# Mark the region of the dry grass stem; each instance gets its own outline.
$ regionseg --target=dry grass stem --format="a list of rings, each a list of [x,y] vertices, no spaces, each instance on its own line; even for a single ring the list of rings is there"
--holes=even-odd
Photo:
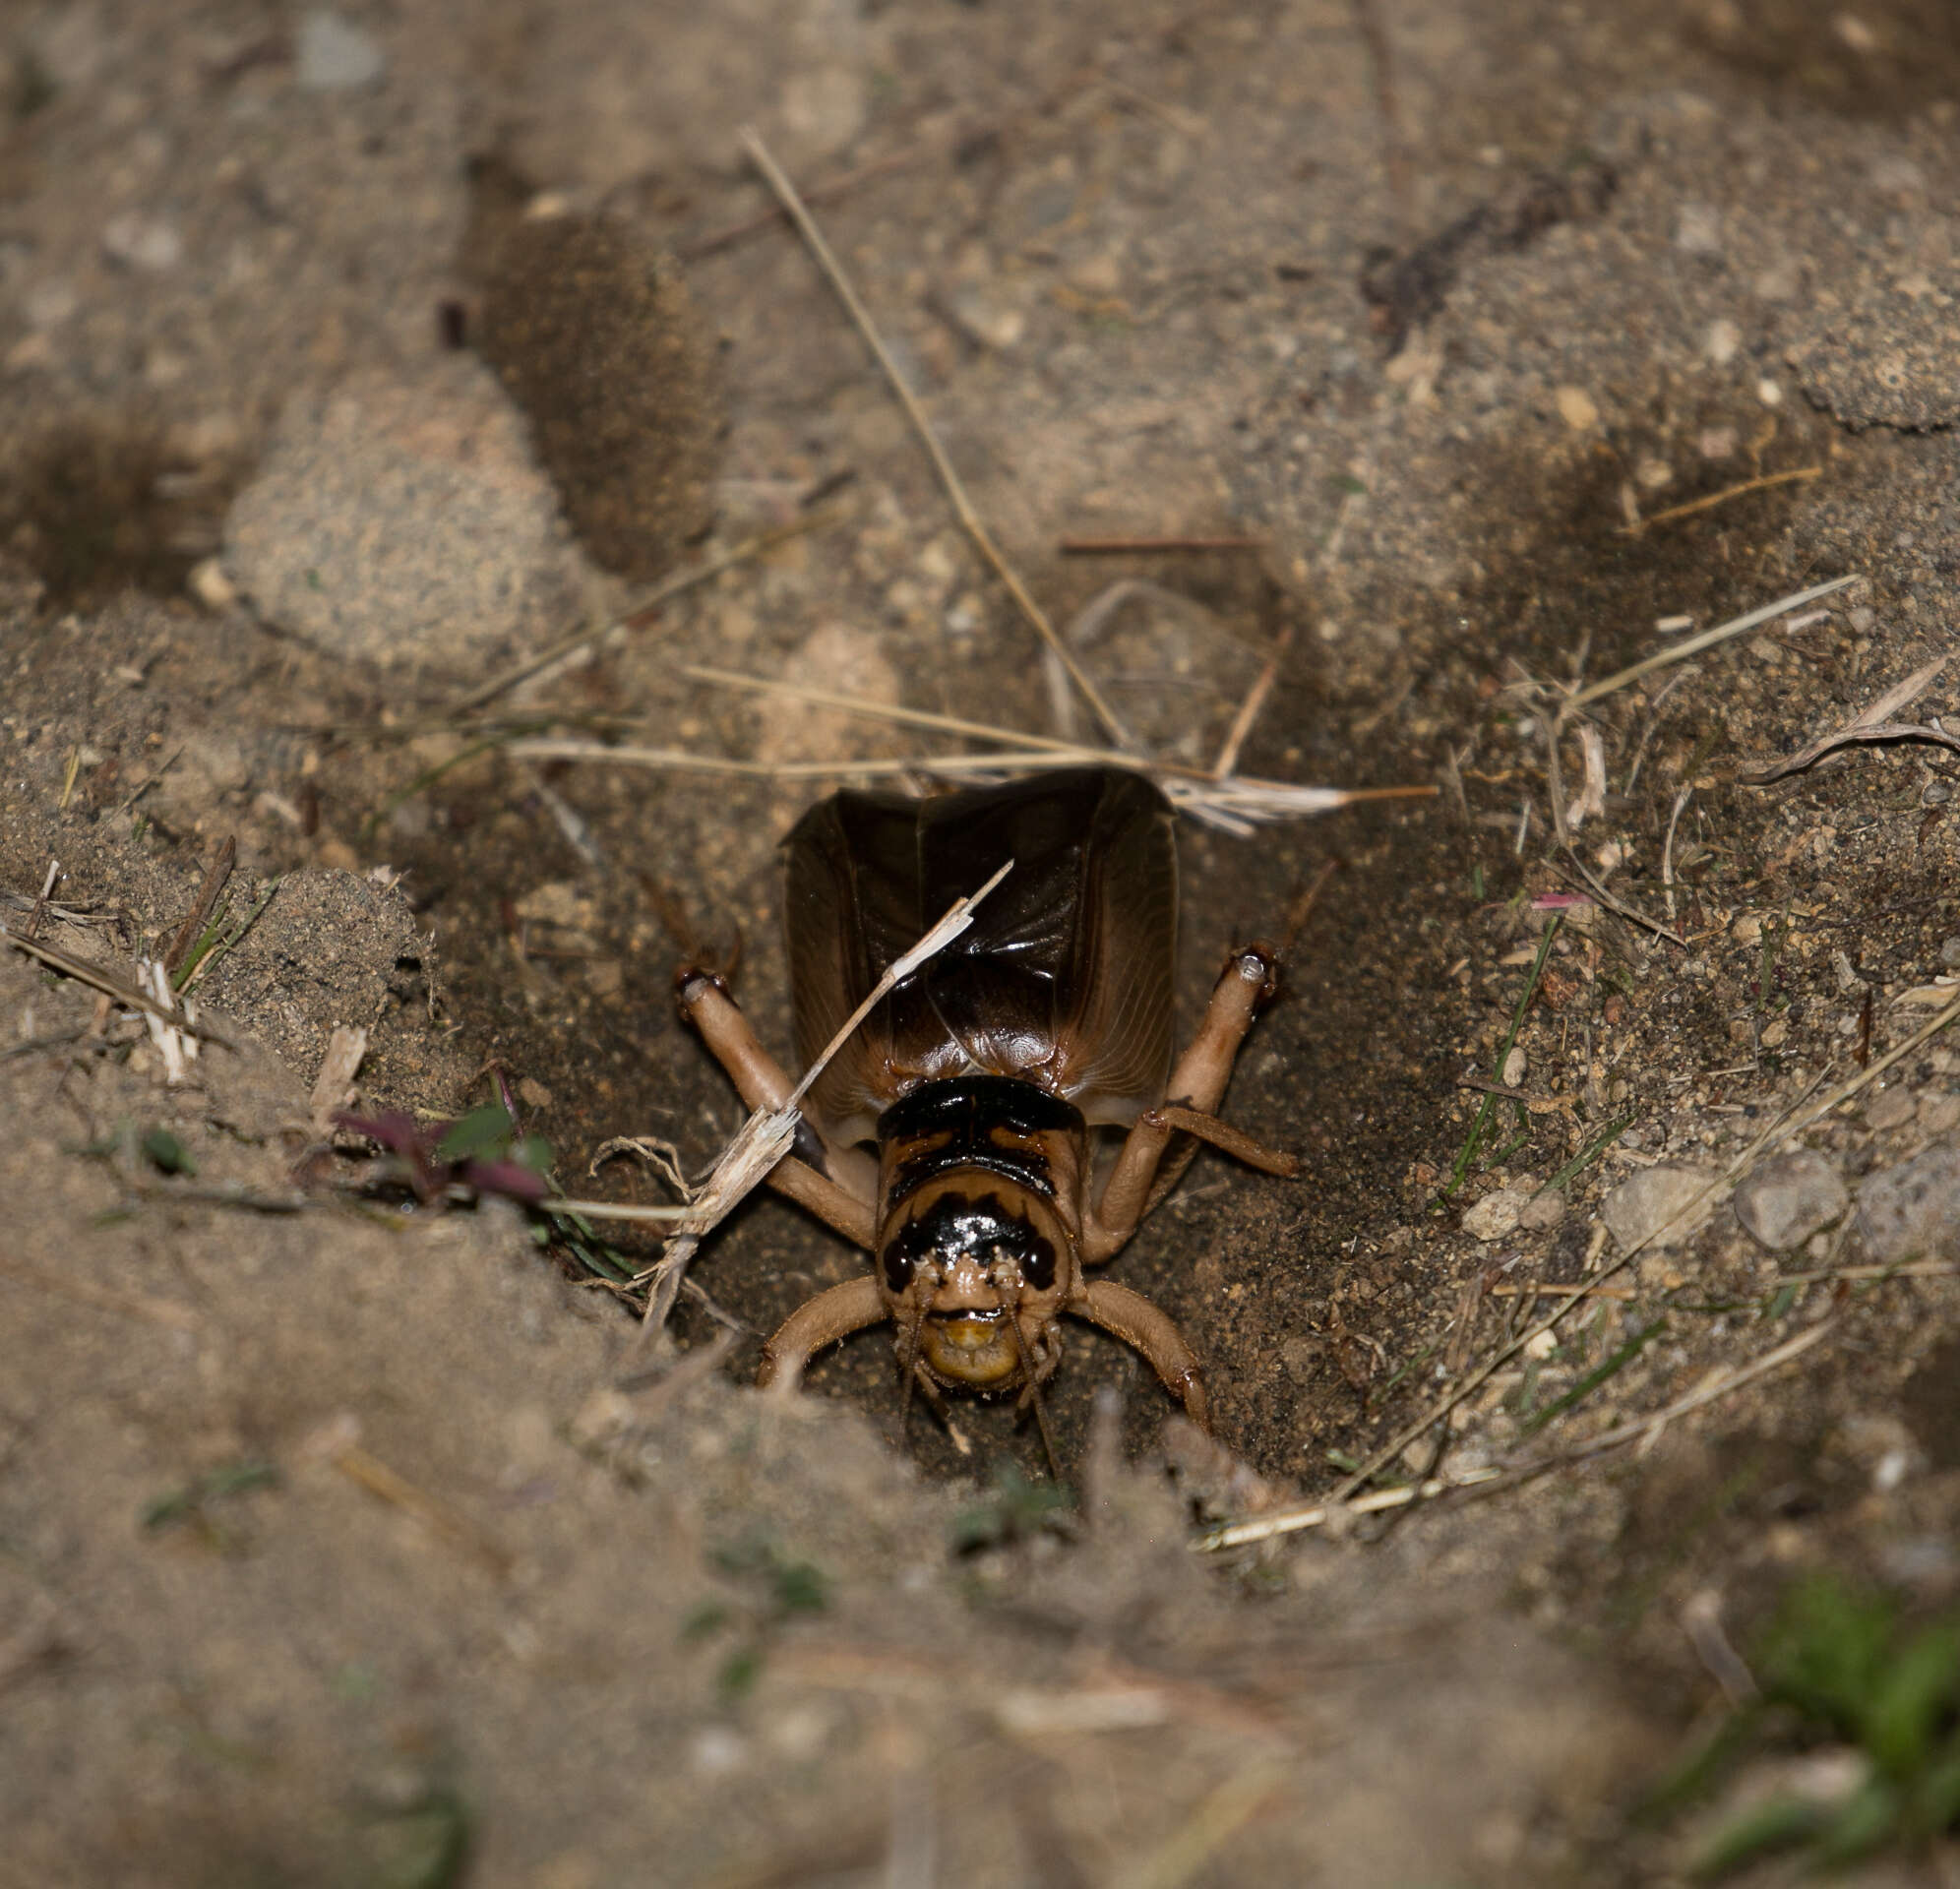
[[[1893,718],[1920,697],[1951,659],[1943,655],[1921,667],[1881,696],[1835,733],[1817,738],[1785,759],[1741,772],[1738,778],[1749,785],[1764,785],[1805,769],[1843,746],[1903,740],[1926,741],[1960,753],[1960,736],[1945,729],[1937,716],[1926,723],[1901,723]]]
[[[683,664],[677,672],[688,680],[799,701],[897,724],[1069,755],[1083,752],[1078,742],[1029,734],[959,717],[873,701],[867,699],[776,679],[751,676],[706,665]]]
[[[0,939],[44,964],[102,993],[124,1006],[144,1011],[213,1044],[229,1049],[237,1048],[230,1040],[192,1017],[177,1005],[159,999],[92,963],[61,949],[25,937],[0,924]]]
[[[1676,920],[1676,883],[1674,871],[1674,844],[1680,818],[1693,791],[1691,782],[1679,790],[1673,804],[1664,843],[1662,880],[1670,923]]]
[[[376,1496],[419,1520],[432,1531],[467,1552],[499,1579],[508,1577],[513,1564],[511,1554],[482,1528],[436,1495],[420,1488],[364,1449],[358,1442],[348,1441],[334,1448],[329,1458],[337,1470]]]
[[[1472,1470],[1453,1478],[1433,1478],[1400,1487],[1368,1492],[1347,1500],[1278,1510],[1244,1522],[1221,1525],[1206,1532],[1194,1545],[1199,1551],[1212,1552],[1249,1545],[1288,1534],[1329,1526],[1339,1527],[1352,1518],[1392,1511],[1499,1480],[1506,1473],[1499,1467]]]
[[[1219,781],[1179,766],[1098,748],[1066,746],[985,755],[946,754],[914,758],[807,762],[765,763],[663,748],[536,736],[505,744],[508,754],[523,760],[564,760],[773,779],[929,776],[1006,778],[1067,765],[1121,766],[1152,778],[1180,812],[1238,836],[1247,836],[1262,822],[1311,817],[1351,805],[1397,799],[1436,797],[1435,784],[1361,789],[1336,789],[1235,776]]]
[[[1222,779],[1234,772],[1242,750],[1276,682],[1280,665],[1295,640],[1293,625],[1284,628],[1237,712],[1211,770],[1214,779]]]
[[[1794,483],[1813,480],[1821,476],[1824,467],[1815,464],[1758,476],[1704,496],[1656,513],[1623,528],[1622,535],[1637,536],[1647,528],[1692,516],[1718,507],[1742,496]]]
[[[1760,607],[1673,645],[1574,693],[1565,705],[1567,712],[1613,693],[1644,676],[1687,658],[1804,605],[1863,581],[1862,574],[1848,575],[1811,587]]]
[[[964,529],[1006,585],[1028,622],[1057,656],[1111,740],[1120,747],[1128,745],[1129,732],[1064,645],[1053,625],[1002,552],[974,509],[921,403],[911,391],[871,317],[808,209],[756,131],[744,126],[739,134],[744,148],[796,224],[898,397],[928,453]]]

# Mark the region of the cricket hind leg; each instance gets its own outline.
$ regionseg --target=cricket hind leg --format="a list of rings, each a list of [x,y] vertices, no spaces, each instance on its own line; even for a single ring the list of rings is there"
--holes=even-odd
[[[861,1150],[839,1147],[827,1140],[805,1116],[799,1124],[795,1152],[778,1163],[767,1178],[771,1187],[803,1206],[859,1247],[869,1250],[875,1238],[876,1166]],[[686,964],[675,973],[676,997],[681,1013],[699,1032],[751,1110],[782,1108],[795,1085],[756,1036],[718,975]]]
[[[1234,951],[1217,983],[1196,1033],[1172,1071],[1166,1090],[1171,1110],[1147,1110],[1129,1132],[1095,1205],[1086,1216],[1080,1253],[1085,1264],[1099,1264],[1120,1249],[1162,1192],[1152,1190],[1164,1153],[1179,1126],[1173,1117],[1180,1112],[1211,1117],[1223,1096],[1239,1050],[1256,1016],[1276,991],[1277,949],[1256,942]]]

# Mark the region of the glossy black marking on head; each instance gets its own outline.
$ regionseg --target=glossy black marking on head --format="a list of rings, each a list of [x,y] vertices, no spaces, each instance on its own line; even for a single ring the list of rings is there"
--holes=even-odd
[[[1015,1261],[1023,1284],[1038,1292],[1050,1290],[1056,1278],[1056,1249],[1026,1217],[1012,1213],[996,1193],[988,1192],[974,1198],[950,1192],[941,1196],[924,1214],[906,1223],[887,1245],[881,1256],[885,1280],[891,1293],[900,1294],[910,1285],[921,1262],[936,1256],[943,1266],[968,1254],[986,1265],[1003,1256]]]
[[[877,1126],[880,1144],[931,1139],[931,1146],[910,1148],[901,1155],[888,1188],[893,1199],[902,1198],[936,1176],[954,1168],[978,1168],[994,1172],[1034,1192],[1053,1197],[1055,1187],[1046,1155],[1038,1147],[1002,1145],[995,1135],[1033,1136],[1046,1132],[1082,1133],[1084,1118],[1072,1105],[1025,1080],[994,1076],[969,1076],[924,1084],[885,1111]]]

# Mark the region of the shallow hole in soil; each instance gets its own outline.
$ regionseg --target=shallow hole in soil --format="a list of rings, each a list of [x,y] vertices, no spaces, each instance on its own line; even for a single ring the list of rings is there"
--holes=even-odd
[[[192,566],[217,549],[221,519],[245,468],[232,463],[195,462],[170,447],[161,432],[141,423],[70,421],[28,441],[12,468],[0,480],[0,546],[25,562],[46,586],[46,604],[57,610],[99,604],[130,587],[162,597],[179,596]]]

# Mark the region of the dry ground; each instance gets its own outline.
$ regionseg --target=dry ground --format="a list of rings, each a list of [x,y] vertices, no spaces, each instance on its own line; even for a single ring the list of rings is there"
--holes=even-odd
[[[11,950],[0,961],[0,1881],[168,1883],[1373,1883],[1678,1879],[1711,1810],[1636,1823],[1641,1799],[1709,1727],[1791,1581],[1826,1567],[1936,1615],[1960,1585],[1953,1221],[1886,1234],[1873,1185],[1960,1142],[1960,1037],[1883,1061],[1950,1004],[1960,952],[1951,740],[1890,738],[1758,786],[1744,774],[1833,730],[1955,645],[1960,613],[1960,57],[1940,6],[1762,0],[1594,11],[1511,0],[1073,9],[1021,0],[349,7],[342,16],[104,2],[17,9],[0,27],[0,922],[124,975],[177,932],[219,840],[236,838],[233,908],[265,910],[196,990],[220,1033],[175,1085],[144,1019]],[[825,769],[929,750],[914,732],[690,681],[702,662],[1044,733],[1056,725],[1033,636],[966,540],[860,340],[739,152],[751,120],[804,184],[845,180],[817,210],[1002,543],[1059,623],[1120,577],[1163,585],[1085,658],[1139,729],[1206,758],[1267,652],[1286,651],[1241,764],[1261,777],[1441,791],[1240,839],[1186,825],[1185,989],[1193,1012],[1231,940],[1270,928],[1320,863],[1340,863],[1232,1088],[1231,1117],[1309,1159],[1293,1185],[1202,1160],[1117,1265],[1181,1318],[1210,1370],[1221,1438],[1278,1500],[1327,1490],[1490,1367],[1376,1482],[1553,1466],[1434,1503],[1206,1559],[1192,1529],[1254,1498],[1159,1435],[1169,1407],[1127,1352],[1081,1333],[1054,1409],[1080,1508],[1055,1525],[1007,1473],[1041,1465],[1000,1410],[899,1435],[886,1340],[846,1344],[789,1408],[745,1389],[762,1331],[859,1259],[780,1202],[751,1202],[694,1271],[738,1337],[684,1301],[672,1350],[617,1390],[634,1328],[613,1296],[506,1203],[429,1214],[337,1193],[308,1093],[336,1025],[369,1028],[362,1105],[451,1116],[486,1099],[497,1063],[574,1191],[659,1198],[649,1176],[586,1162],[609,1135],[656,1133],[700,1167],[737,1123],[728,1087],[670,1011],[674,934],[743,949],[739,991],[766,1041],[787,1044],[772,845],[823,782],[545,762],[504,751],[518,724]],[[538,193],[611,213],[688,262],[676,358],[719,456],[703,557],[822,509],[820,521],[459,719],[457,698],[508,664],[644,599],[575,542],[474,340],[517,212]],[[1777,1253],[1738,1224],[1725,1183],[1684,1239],[1635,1251],[1607,1228],[1642,1173],[1744,1174],[1793,1111],[1864,1083],[1797,1133],[1860,1204]],[[1856,587],[1582,703],[1573,691],[1757,604],[1852,573]],[[1065,557],[1065,534],[1250,535],[1256,549]],[[1534,1318],[1593,1284],[1563,1326],[1511,1352]],[[1901,714],[1922,723],[1957,700],[1945,674]],[[1121,1393],[1118,1435],[1093,1430],[1097,1387]],[[1604,805],[1575,821],[1593,744]]]

